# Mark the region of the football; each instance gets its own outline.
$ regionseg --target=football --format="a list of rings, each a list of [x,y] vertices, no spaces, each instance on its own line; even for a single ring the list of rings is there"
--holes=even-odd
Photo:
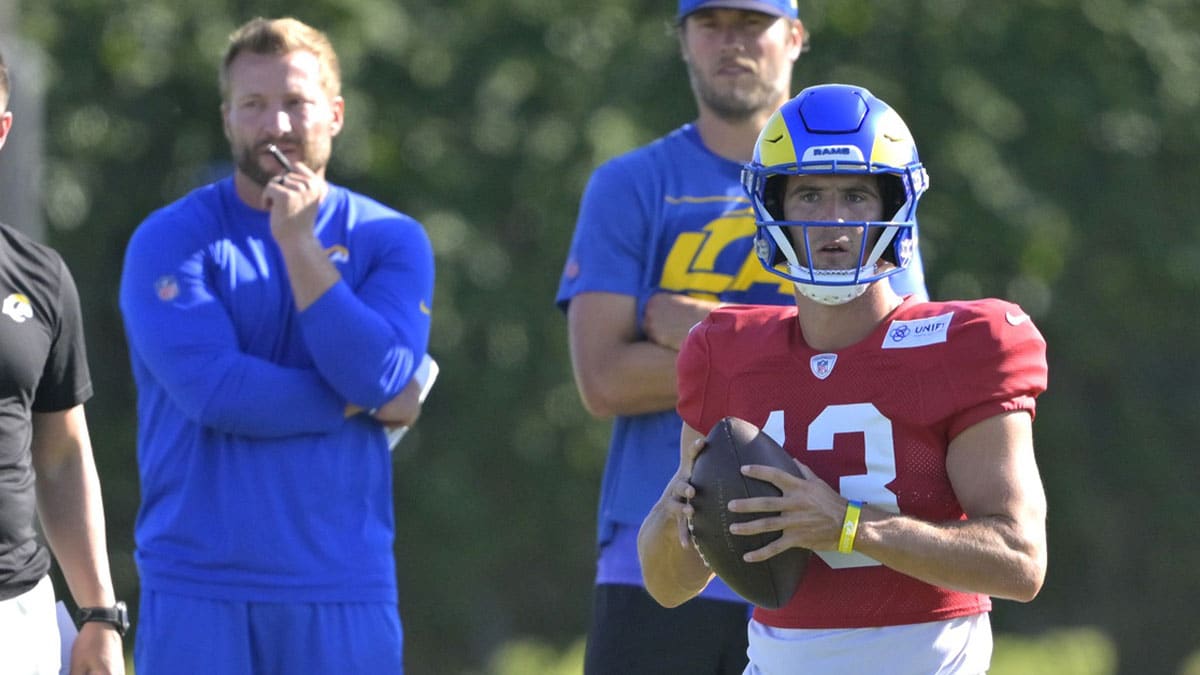
[[[696,491],[691,503],[694,510],[689,526],[695,546],[709,568],[741,596],[757,606],[772,609],[780,608],[790,600],[806,568],[811,551],[800,548],[791,548],[765,561],[750,563],[743,560],[743,555],[768,544],[779,536],[778,532],[754,535],[735,535],[729,532],[729,525],[775,515],[767,513],[731,513],[727,507],[730,500],[764,496],[778,496],[782,493],[772,484],[741,475],[740,467],[749,464],[771,466],[802,478],[800,470],[789,454],[769,436],[753,424],[735,417],[726,417],[719,421],[707,435],[707,445],[696,458],[690,482]]]

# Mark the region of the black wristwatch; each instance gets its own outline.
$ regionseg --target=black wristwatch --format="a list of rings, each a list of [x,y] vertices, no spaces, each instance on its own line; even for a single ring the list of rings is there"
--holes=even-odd
[[[88,622],[101,622],[110,624],[115,628],[120,636],[124,636],[130,626],[126,604],[122,601],[117,601],[113,607],[79,607],[75,614],[76,621],[81,625]]]

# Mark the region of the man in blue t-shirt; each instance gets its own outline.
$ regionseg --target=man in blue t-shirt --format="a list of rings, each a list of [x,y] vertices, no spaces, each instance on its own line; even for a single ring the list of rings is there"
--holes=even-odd
[[[402,673],[402,630],[397,610],[391,463],[385,427],[411,423],[418,410],[414,373],[427,348],[434,277],[432,247],[421,225],[404,214],[324,180],[332,143],[345,121],[336,55],[324,34],[294,19],[255,19],[234,31],[220,71],[223,121],[236,169],[233,176],[201,188],[148,216],[127,247],[120,296],[138,395],[138,454],[142,500],[136,523],[136,556],[142,587],[134,665],[140,674],[220,673],[230,675],[312,672]]]
[[[555,300],[566,313],[574,374],[584,404],[592,415],[615,418],[599,503],[598,560],[592,619],[585,658],[586,674],[741,673],[746,663],[748,605],[718,580],[680,608],[663,609],[645,592],[636,547],[638,528],[676,469],[682,421],[676,412],[675,358],[687,331],[719,303],[794,304],[792,284],[764,271],[753,251],[754,215],[739,181],[743,164],[750,159],[762,124],[789,98],[793,64],[807,45],[794,0],[679,0],[676,30],[699,113],[696,120],[641,148],[607,162],[595,171],[583,196],[575,233]],[[899,293],[926,296],[920,259],[891,281]]]

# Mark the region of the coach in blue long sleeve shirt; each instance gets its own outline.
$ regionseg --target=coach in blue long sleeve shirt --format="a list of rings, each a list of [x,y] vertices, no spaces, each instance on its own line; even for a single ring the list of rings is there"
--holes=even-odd
[[[399,672],[402,641],[397,606],[391,467],[384,426],[410,422],[415,412],[412,375],[427,347],[433,287],[433,257],[428,237],[416,220],[323,179],[333,137],[341,130],[344,103],[338,94],[336,57],[322,34],[294,20],[255,20],[235,32],[222,69],[223,119],[237,167],[234,176],[203,187],[147,217],[127,247],[120,297],[138,395],[138,453],[142,498],[136,525],[137,561],[142,583],[142,605],[135,651],[137,672]],[[206,630],[196,619],[221,626]],[[180,630],[181,620],[200,630]]]

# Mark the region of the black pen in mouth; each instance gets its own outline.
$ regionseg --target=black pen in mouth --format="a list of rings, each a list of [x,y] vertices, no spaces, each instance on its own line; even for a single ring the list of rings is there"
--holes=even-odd
[[[294,170],[293,166],[284,153],[274,144],[268,144],[267,149],[287,172],[291,172]]]

